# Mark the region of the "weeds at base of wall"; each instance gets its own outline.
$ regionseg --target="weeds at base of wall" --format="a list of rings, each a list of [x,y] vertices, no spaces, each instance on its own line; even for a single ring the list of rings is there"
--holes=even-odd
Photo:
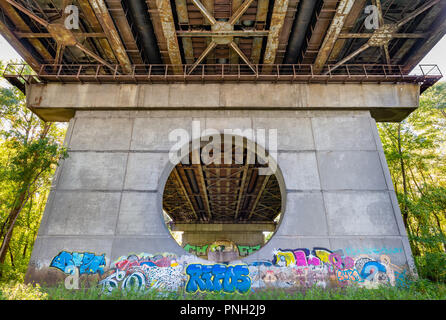
[[[133,292],[126,293],[118,290],[108,295],[101,294],[101,288],[93,288],[74,290],[67,290],[63,286],[42,288],[38,286],[26,285],[18,283],[0,284],[0,300],[446,300],[446,284],[440,283],[435,283],[425,279],[421,279],[412,283],[408,288],[382,286],[376,289],[368,289],[351,286],[343,288],[331,289],[325,289],[318,287],[314,287],[304,291],[277,289],[268,289],[260,291],[247,293],[243,295],[237,294],[212,294],[208,293],[190,294],[182,292],[176,292],[162,293],[155,291],[150,291],[142,294]]]

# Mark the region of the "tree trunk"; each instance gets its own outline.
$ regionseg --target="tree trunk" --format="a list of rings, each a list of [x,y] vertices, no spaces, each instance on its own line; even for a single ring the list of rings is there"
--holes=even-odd
[[[6,257],[7,249],[11,240],[14,227],[18,216],[22,208],[26,198],[27,191],[23,191],[20,195],[19,199],[16,204],[11,210],[8,216],[8,221],[6,233],[3,240],[2,244],[0,248],[0,264],[4,263]]]
[[[403,181],[404,202],[402,211],[403,218],[406,228],[408,227],[408,216],[407,195],[407,187],[406,176],[405,167],[401,143],[401,123],[399,123],[398,126],[398,152],[400,159],[401,172]]]

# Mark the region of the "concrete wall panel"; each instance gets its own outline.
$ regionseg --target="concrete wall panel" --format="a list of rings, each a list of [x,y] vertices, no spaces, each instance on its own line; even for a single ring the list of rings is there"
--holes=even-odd
[[[332,151],[337,150],[376,150],[376,146],[370,124],[369,116],[365,113],[363,117],[316,117],[312,118],[312,123],[316,148],[318,150],[328,150]]]
[[[127,157],[127,153],[78,152],[71,152],[65,161],[60,178],[58,189],[73,190],[79,190],[83,189],[94,190],[122,190],[124,181]]]
[[[306,152],[296,153],[293,152],[289,153],[279,153],[278,158],[278,166],[281,168],[285,181],[286,188],[292,190],[311,190],[320,189],[319,175],[317,169],[316,154],[313,152]]]
[[[108,150],[128,150],[130,145],[130,139],[132,128],[132,120],[127,118],[76,118],[70,145],[71,150],[93,150],[97,151]]]
[[[388,192],[361,192],[325,192],[324,195],[325,204],[327,209],[327,216],[330,235],[398,235],[398,230]]]
[[[339,152],[335,151],[333,152],[318,152],[318,162],[322,188],[324,190],[387,190],[387,185],[383,174],[378,152],[349,151]]]
[[[156,193],[130,192],[123,192],[122,197],[117,227],[117,235],[144,235],[166,236],[167,232],[167,228],[163,220],[163,216],[158,212],[157,197]]]
[[[55,198],[50,217],[48,221],[48,235],[75,235],[79,237],[86,235],[114,235],[119,207],[121,194],[116,192],[80,192],[75,191],[71,192],[57,192]]]
[[[169,160],[169,153],[130,153],[128,156],[128,161],[125,182],[124,189],[129,190],[157,190],[159,179],[164,168],[167,164]]]

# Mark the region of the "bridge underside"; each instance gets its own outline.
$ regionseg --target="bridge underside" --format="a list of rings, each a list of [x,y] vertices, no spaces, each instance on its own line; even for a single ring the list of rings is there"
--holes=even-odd
[[[316,0],[187,0],[165,1],[154,0],[140,1],[85,0],[71,1],[36,0],[5,0],[0,3],[0,32],[24,58],[38,75],[38,81],[124,81],[131,82],[163,79],[159,75],[174,76],[167,81],[201,80],[208,81],[222,80],[227,76],[234,81],[245,75],[253,76],[248,81],[272,75],[267,81],[277,80],[280,75],[304,75],[310,77],[328,75],[355,75],[355,68],[374,68],[361,71],[361,76],[374,75],[377,81],[387,81],[389,75],[407,75],[446,33],[446,2],[442,0]],[[68,4],[76,4],[80,19],[79,25],[72,29],[63,28],[63,22],[70,21],[70,10],[64,11]],[[374,27],[366,27],[371,13],[369,5],[376,6]],[[7,72],[12,83],[20,86],[16,70]],[[350,70],[345,68],[346,64],[353,65]],[[290,68],[297,63],[303,67]]]

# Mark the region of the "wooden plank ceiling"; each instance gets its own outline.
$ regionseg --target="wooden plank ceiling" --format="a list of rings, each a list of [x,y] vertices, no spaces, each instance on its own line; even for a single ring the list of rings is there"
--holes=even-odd
[[[200,64],[247,64],[252,70],[256,64],[283,64],[296,63],[313,64],[315,73],[323,73],[327,64],[359,63],[369,64],[382,63],[403,65],[405,70],[411,70],[446,33],[446,0],[170,0],[0,0],[0,32],[33,68],[37,69],[43,64],[76,64],[97,63],[120,66],[122,72],[129,73],[136,64],[171,64],[180,66],[173,72],[181,72],[181,64],[192,64],[191,71]],[[61,25],[68,14],[63,9],[72,4],[78,7],[80,15],[79,30],[62,30],[56,26]],[[364,8],[372,3],[380,9],[379,14],[380,26],[379,30],[366,30],[364,22],[368,15]]]

